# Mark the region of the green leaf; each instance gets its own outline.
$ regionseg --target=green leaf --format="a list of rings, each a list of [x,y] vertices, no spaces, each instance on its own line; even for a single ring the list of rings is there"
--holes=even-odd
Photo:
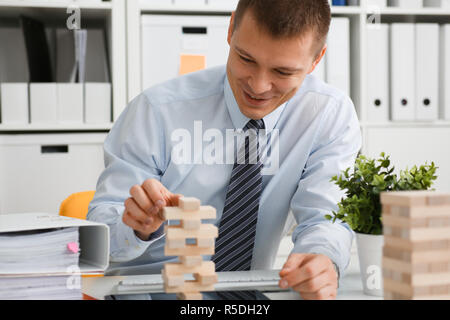
[[[334,222],[339,220],[348,224],[353,231],[369,234],[382,234],[380,193],[387,191],[414,190],[422,190],[429,189],[437,178],[436,173],[437,168],[433,161],[430,165],[414,166],[410,169],[401,170],[398,176],[394,171],[395,168],[386,154],[383,151],[378,159],[372,159],[363,155],[359,155],[356,159],[353,168],[348,168],[341,172],[341,175],[337,175],[331,178],[330,182],[334,182],[340,189],[345,191],[345,197],[340,200],[337,212],[333,211],[332,215],[326,215],[325,218]]]

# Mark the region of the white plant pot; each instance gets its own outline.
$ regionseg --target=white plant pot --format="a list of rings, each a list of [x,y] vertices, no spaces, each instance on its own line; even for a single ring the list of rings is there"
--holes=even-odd
[[[382,259],[383,253],[382,254],[384,239],[383,235],[371,235],[356,233],[356,241],[360,266],[361,276],[364,294],[382,297],[383,295]]]

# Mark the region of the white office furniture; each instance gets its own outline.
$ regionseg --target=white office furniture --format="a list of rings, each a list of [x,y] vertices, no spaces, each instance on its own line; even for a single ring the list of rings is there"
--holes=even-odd
[[[85,116],[84,122],[88,124],[106,124],[110,123],[111,119],[111,85],[108,83],[91,83],[89,82],[84,84],[84,98],[85,96],[84,104],[85,110],[84,114]]]
[[[32,124],[49,124],[49,125],[58,123],[58,112],[57,83],[30,83],[29,87],[30,91],[30,120]]]
[[[0,103],[2,119],[2,123],[5,123],[15,125],[17,124],[22,125],[27,125],[29,121],[28,103],[29,97],[28,99],[29,92],[27,83],[0,83]]]
[[[204,16],[184,16],[151,14],[142,16],[142,53],[141,57],[142,63],[142,88],[147,88],[160,82],[174,78],[180,75],[181,64],[183,55],[193,55],[204,56],[206,61],[206,67],[212,67],[226,63],[229,51],[229,47],[227,41],[227,32],[230,19],[228,17]],[[156,49],[154,44],[158,44]]]
[[[96,32],[97,38],[90,38],[100,45],[106,44],[107,55],[89,65],[88,75],[92,81],[108,81],[112,83],[105,90],[108,100],[100,106],[96,105],[88,115],[88,123],[84,122],[80,100],[83,104],[84,95],[79,86],[60,84],[53,84],[53,89],[38,87],[42,84],[31,85],[31,124],[23,114],[25,107],[21,104],[16,105],[21,114],[15,114],[12,119],[7,107],[4,118],[0,125],[0,214],[28,211],[44,211],[57,214],[61,202],[72,193],[89,190],[95,190],[98,177],[104,167],[102,145],[106,134],[112,126],[111,119],[117,119],[127,103],[126,50],[126,2],[122,0],[100,1],[81,0],[76,2],[71,0],[49,1],[21,0],[0,1],[0,21],[9,23],[14,22],[22,14],[36,18],[52,27],[67,30],[67,23],[79,13],[81,28],[87,28]],[[15,72],[8,69],[7,78],[1,77],[0,81],[4,82],[19,81],[14,76],[25,74],[26,58],[25,46],[21,44],[22,50],[15,50],[16,58],[20,68]],[[28,90],[15,97],[28,105]],[[104,63],[109,63],[109,75],[102,72]],[[105,29],[106,37],[95,31],[100,27]],[[35,96],[42,96],[40,105],[35,105]],[[20,36],[23,31],[16,27],[15,33]],[[29,80],[22,75],[20,81],[25,83]],[[11,39],[16,43],[21,37],[16,36]],[[89,89],[87,100],[95,104],[95,100],[89,99]],[[13,60],[9,59],[10,66],[14,66]],[[66,82],[70,79],[60,79],[59,82]],[[2,41],[2,49],[7,48]],[[6,99],[9,95],[4,89]]]
[[[419,121],[436,121],[439,117],[439,30],[439,24],[435,23],[418,23],[416,26],[415,50],[416,54],[415,58],[416,80],[416,106],[415,119]]]
[[[367,107],[367,116],[370,121],[380,122],[389,120],[390,101],[389,100],[389,24],[380,24],[375,27],[367,29],[367,49],[367,68],[369,76],[367,79],[367,99],[366,103]]]
[[[58,214],[61,202],[73,193],[82,191],[95,190],[97,179],[104,167],[103,158],[103,143],[106,133],[71,133],[69,134],[46,134],[32,135],[28,134],[8,135],[0,135],[0,176],[2,177],[0,185],[0,214],[32,212],[45,212]]]
[[[415,46],[415,25],[411,23],[396,23],[391,25],[390,57],[391,61],[391,77],[390,81],[391,85],[391,119],[394,121],[415,121],[415,110],[416,101],[415,90],[416,68],[415,59],[416,55]]]

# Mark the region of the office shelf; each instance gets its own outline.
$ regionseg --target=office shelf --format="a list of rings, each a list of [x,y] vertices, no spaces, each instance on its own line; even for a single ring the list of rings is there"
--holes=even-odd
[[[65,9],[71,6],[75,6],[84,9],[95,9],[110,10],[113,8],[113,4],[110,2],[105,2],[83,1],[41,1],[25,0],[21,1],[1,0],[0,3],[0,8],[59,8],[63,8]]]
[[[25,124],[21,125],[5,124],[0,124],[0,133],[5,132],[36,132],[43,131],[47,132],[56,131],[60,132],[89,131],[109,131],[112,127],[113,123],[109,124],[57,124],[53,125],[39,124]]]
[[[422,121],[409,121],[399,122],[401,121],[395,122],[391,121],[387,122],[360,122],[361,127],[366,128],[404,128],[408,127],[427,128],[434,128],[438,127],[445,128],[447,127],[450,128],[450,121],[440,120],[432,121],[428,122]]]
[[[17,0],[0,0],[0,19],[7,23],[7,25],[18,25],[17,18],[23,14],[41,20],[51,27],[65,27],[68,19],[73,13],[70,8],[80,8],[80,16],[81,28],[105,28],[106,36],[106,43],[109,63],[110,75],[110,79],[112,87],[112,109],[113,119],[116,120],[126,105],[127,101],[126,64],[126,16],[125,14],[126,2],[122,0],[113,0],[105,2],[91,1],[84,0],[78,1],[71,1],[55,0],[51,1]],[[85,130],[98,130],[97,126],[92,127],[83,125],[79,126],[36,126],[32,125],[20,126],[12,126],[4,124],[0,124],[0,132],[15,130],[30,132],[41,130],[49,131],[74,130],[78,131]],[[105,131],[110,127],[106,126]]]
[[[391,7],[387,7],[380,10],[380,14],[383,15],[387,15],[410,16],[450,16],[450,9],[434,8],[428,7],[430,8],[412,9],[407,9]]]

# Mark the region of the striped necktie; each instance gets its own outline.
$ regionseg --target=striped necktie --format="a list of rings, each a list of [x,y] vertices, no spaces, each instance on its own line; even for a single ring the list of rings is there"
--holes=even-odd
[[[216,242],[215,253],[211,259],[215,263],[217,271],[237,271],[250,270],[253,252],[259,206],[259,202],[262,191],[262,178],[261,171],[263,166],[260,160],[261,151],[259,147],[258,138],[258,130],[264,129],[264,124],[263,120],[250,120],[244,128],[246,135],[244,144],[245,148],[240,150],[233,168],[227,192],[225,204],[219,228],[219,235]]]

